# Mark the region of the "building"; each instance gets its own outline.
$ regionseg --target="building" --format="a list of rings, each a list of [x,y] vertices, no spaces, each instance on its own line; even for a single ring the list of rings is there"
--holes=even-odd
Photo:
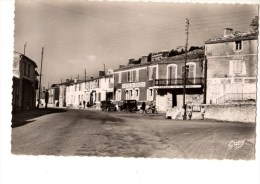
[[[78,107],[83,103],[84,99],[87,105],[89,102],[90,106],[94,106],[97,108],[101,107],[100,106],[100,101],[109,100],[113,100],[114,96],[113,97],[114,91],[114,86],[113,71],[109,69],[109,75],[107,75],[103,76],[103,75],[96,78],[92,78],[85,81],[80,81],[76,80],[72,83],[66,86],[66,103],[68,107]]]
[[[115,101],[118,102],[124,100],[128,100],[133,99],[141,102],[144,101],[148,101],[150,102],[155,100],[153,85],[155,77],[156,71],[156,65],[152,65],[152,63],[147,60],[146,60],[141,63],[137,64],[133,64],[130,59],[128,65],[124,66],[120,66],[119,68],[114,71],[115,95]]]
[[[134,99],[140,102],[144,101],[147,103],[155,103],[158,111],[166,111],[170,107],[178,106],[179,107],[183,106],[183,102],[184,70],[184,54],[179,56],[169,57],[162,59],[157,59],[150,62],[147,60],[138,64],[133,64],[129,62],[129,64],[114,71],[115,89],[115,101]],[[204,50],[197,50],[188,53],[188,59],[186,69],[187,73],[186,98],[187,98],[186,103],[203,103],[204,93]]]
[[[156,91],[156,103],[158,111],[165,111],[170,108],[176,108],[178,112],[183,105],[184,91],[184,83],[185,61],[185,54],[177,55],[178,56],[169,57],[164,61],[158,63],[158,68],[154,86],[154,88]],[[204,88],[205,90],[204,81],[204,70],[205,66],[204,51],[203,49],[198,49],[187,53],[186,70],[185,100],[185,104],[202,104],[204,99]]]
[[[246,32],[233,32],[233,29],[225,27],[223,37],[215,39],[211,39],[205,42],[205,53],[207,60],[207,89],[206,93],[207,103],[213,104],[217,104],[228,103],[234,101],[238,102],[241,101],[254,101],[256,98],[256,83],[257,69],[258,37],[258,32],[254,31]]]
[[[152,53],[151,56],[151,61],[155,61],[164,60],[168,57],[169,53],[169,51],[163,50],[163,51],[155,53]]]
[[[49,103],[48,103],[50,107],[59,107],[59,93],[60,87],[59,89],[59,84],[54,84],[51,86],[52,87],[48,89],[49,95]]]
[[[38,88],[38,83],[37,76],[39,75],[36,70],[37,66],[35,62],[26,56],[20,53],[16,52],[14,52],[13,69],[13,91],[12,95],[13,97],[12,101],[13,109],[14,112],[19,111],[31,109],[35,108],[36,102],[36,91]]]

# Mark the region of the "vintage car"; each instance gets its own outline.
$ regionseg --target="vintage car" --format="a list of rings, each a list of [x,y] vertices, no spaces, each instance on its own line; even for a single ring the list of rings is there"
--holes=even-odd
[[[111,102],[113,101],[101,101],[101,106],[100,107],[102,111],[116,111],[117,109],[115,104],[113,103]]]
[[[124,110],[132,112],[132,111],[136,111],[138,110],[137,105],[137,101],[135,100],[124,100],[119,104],[119,108],[122,112]]]

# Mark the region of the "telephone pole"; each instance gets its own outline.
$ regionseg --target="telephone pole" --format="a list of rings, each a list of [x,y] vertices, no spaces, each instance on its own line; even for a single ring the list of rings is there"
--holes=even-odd
[[[185,53],[184,71],[184,79],[183,94],[183,102],[184,112],[184,116],[183,118],[185,121],[186,117],[186,104],[185,100],[187,99],[185,99],[186,93],[186,89],[187,71],[186,67],[188,66],[186,66],[187,60],[187,54],[188,44],[189,28],[189,20],[190,19],[186,18],[186,26],[185,30],[186,36]]]
[[[42,47],[41,58],[41,62],[40,75],[39,88],[38,99],[38,103],[37,108],[41,107],[40,106],[40,102],[41,88],[41,83],[42,69],[43,58],[44,52],[44,47]]]

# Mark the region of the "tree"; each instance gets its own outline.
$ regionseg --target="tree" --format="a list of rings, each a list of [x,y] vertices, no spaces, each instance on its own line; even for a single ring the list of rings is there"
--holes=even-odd
[[[147,57],[148,62],[151,62],[152,54],[153,53],[149,53],[148,58]]]
[[[255,17],[251,22],[250,26],[254,31],[258,31],[259,23],[259,16],[255,16]]]
[[[169,53],[169,57],[175,56],[180,54],[179,53],[177,50],[172,49]]]

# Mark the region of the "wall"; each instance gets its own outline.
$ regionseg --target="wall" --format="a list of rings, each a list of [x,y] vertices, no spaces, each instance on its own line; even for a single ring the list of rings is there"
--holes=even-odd
[[[227,105],[204,105],[205,109],[205,119],[209,119],[223,121],[237,122],[252,123],[256,123],[256,105],[254,104],[229,104]],[[201,112],[194,112],[192,116],[192,119],[199,119],[201,118],[200,113]]]

